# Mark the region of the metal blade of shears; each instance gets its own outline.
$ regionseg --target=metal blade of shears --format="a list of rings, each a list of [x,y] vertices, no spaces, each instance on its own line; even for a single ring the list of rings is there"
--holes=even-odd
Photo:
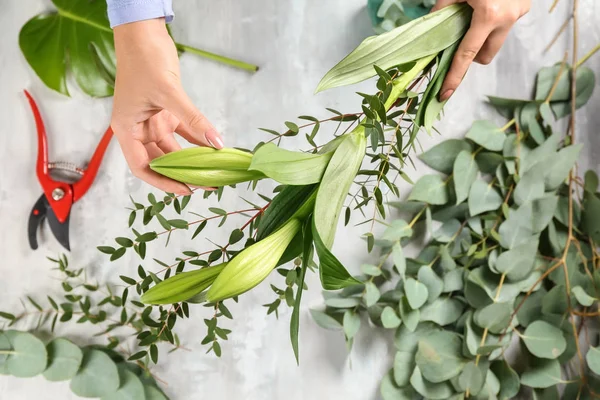
[[[49,206],[46,216],[50,227],[55,237],[64,248],[70,251],[69,236],[69,226],[70,214],[66,216],[66,220],[62,223],[58,220],[52,208]]]

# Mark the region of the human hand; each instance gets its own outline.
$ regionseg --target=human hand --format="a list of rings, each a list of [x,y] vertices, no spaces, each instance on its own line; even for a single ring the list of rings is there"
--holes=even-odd
[[[142,21],[116,26],[114,30],[115,45],[117,61],[117,72],[111,125],[118,140],[130,169],[135,176],[164,191],[179,194],[190,194],[190,190],[185,184],[172,180],[156,173],[150,169],[149,164],[152,159],[181,148],[175,139],[174,132],[180,135],[191,143],[202,146],[223,147],[223,143],[219,134],[207,119],[198,111],[184,91],[180,81],[179,61],[175,45],[167,31],[163,18]]]
[[[516,21],[530,10],[530,0],[438,0],[432,11],[436,11],[449,5],[462,2],[467,2],[473,10],[471,25],[461,42],[453,59],[452,64],[440,91],[440,101],[447,100],[455,91],[463,79],[469,67],[473,61],[482,64],[489,64],[501,48],[510,30]]]

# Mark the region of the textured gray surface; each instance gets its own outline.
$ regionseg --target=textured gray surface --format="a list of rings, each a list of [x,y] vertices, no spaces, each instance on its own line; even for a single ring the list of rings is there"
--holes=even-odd
[[[356,90],[371,91],[370,83],[312,96],[313,89],[324,72],[372,31],[363,9],[366,0],[330,0],[180,1],[175,2],[177,17],[172,29],[177,40],[260,64],[262,70],[253,76],[185,54],[181,62],[184,83],[193,100],[223,133],[227,145],[250,147],[263,136],[256,127],[280,128],[283,121],[301,114],[325,115],[322,110],[326,106],[349,111],[357,110]],[[308,308],[321,304],[317,277],[311,275],[301,317],[301,367],[296,367],[289,344],[289,311],[282,312],[279,320],[266,316],[262,305],[272,299],[266,284],[242,298],[241,304],[232,308],[236,320],[228,325],[234,331],[220,361],[204,353],[199,343],[204,331],[200,310],[194,310],[194,318],[180,325],[182,340],[193,352],[180,352],[164,357],[156,373],[170,384],[166,389],[174,400],[209,398],[216,400],[309,399],[376,400],[378,381],[389,366],[392,350],[385,338],[377,331],[362,332],[351,355],[347,356],[341,334],[322,330],[309,319]],[[72,100],[45,89],[21,57],[17,43],[18,30],[29,17],[51,6],[47,0],[6,1],[0,19],[0,120],[3,126],[0,143],[0,309],[19,308],[19,298],[29,293],[54,293],[59,289],[45,257],[62,251],[45,228],[41,250],[30,252],[26,239],[26,217],[40,190],[33,168],[36,150],[34,125],[21,89],[28,88],[39,101],[49,132],[51,158],[77,162],[86,161],[109,120],[111,100],[91,100],[72,88]],[[445,118],[437,125],[444,137],[463,135],[472,121],[493,114],[482,102],[485,94],[528,98],[533,86],[534,73],[542,66],[561,60],[571,34],[564,34],[548,54],[541,53],[569,13],[570,0],[563,0],[552,16],[547,13],[551,0],[536,0],[531,13],[516,26],[499,55],[489,67],[473,66],[466,80],[447,107]],[[135,259],[126,257],[110,265],[94,248],[109,241],[126,233],[128,193],[142,199],[149,188],[132,178],[115,143],[111,144],[95,186],[73,210],[71,262],[86,267],[99,282],[135,270]],[[73,399],[67,385],[48,383],[42,378],[23,380],[1,376],[0,399]],[[586,143],[581,166],[598,168],[597,131],[600,124],[600,90],[598,86],[589,106],[577,113],[578,137]],[[580,0],[580,56],[600,41],[600,1]],[[334,250],[349,267],[356,269],[365,258],[358,229],[340,232]],[[168,249],[155,245],[151,255],[169,261],[182,250],[206,248],[206,242],[191,243],[185,235],[175,235]],[[61,330],[82,345],[91,341],[96,330]],[[223,201],[222,207],[231,209],[242,204],[233,194]],[[201,212],[215,203],[195,199],[191,208]],[[423,135],[422,144],[426,149],[442,138],[438,136]],[[600,73],[600,54],[587,64]],[[413,178],[424,171],[408,171]],[[290,148],[302,142],[288,141]]]

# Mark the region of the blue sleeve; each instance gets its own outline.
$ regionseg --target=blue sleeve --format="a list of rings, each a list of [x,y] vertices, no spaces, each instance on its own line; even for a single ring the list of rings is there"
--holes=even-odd
[[[172,8],[172,0],[107,0],[108,10],[108,15],[111,27],[133,22],[144,20],[164,17],[168,23],[173,19],[174,14]]]

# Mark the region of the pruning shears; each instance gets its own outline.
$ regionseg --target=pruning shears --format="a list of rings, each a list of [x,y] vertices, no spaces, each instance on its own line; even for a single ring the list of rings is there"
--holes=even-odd
[[[113,133],[110,127],[105,132],[86,168],[80,168],[68,163],[60,162],[52,163],[48,161],[48,146],[45,127],[38,108],[32,96],[25,89],[25,94],[31,107],[35,120],[37,132],[38,148],[36,167],[36,172],[38,180],[43,189],[43,193],[34,206],[29,216],[28,233],[30,247],[34,250],[38,248],[37,231],[44,219],[48,220],[51,231],[60,244],[70,251],[69,236],[69,227],[70,213],[73,203],[78,201],[88,191],[96,176],[104,155]],[[74,183],[70,183],[53,179],[50,173],[52,169],[66,170],[76,174],[80,178]]]

